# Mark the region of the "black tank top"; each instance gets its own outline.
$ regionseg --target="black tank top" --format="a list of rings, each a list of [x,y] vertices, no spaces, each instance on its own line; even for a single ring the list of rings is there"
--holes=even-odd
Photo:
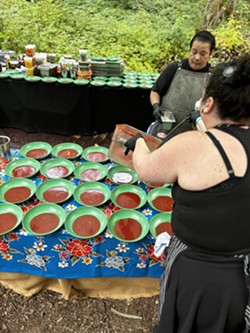
[[[239,178],[235,177],[229,161],[223,149],[215,137],[209,132],[207,132],[219,150],[230,174],[228,179],[208,189],[201,191],[191,191],[181,188],[178,183],[174,184],[172,193],[175,203],[172,215],[172,224],[173,230],[177,237],[189,246],[202,251],[219,254],[230,254],[245,253],[250,251],[250,167],[248,166],[244,177]],[[247,156],[249,162],[250,160],[250,129],[244,129],[234,126],[222,126],[217,128],[232,135],[240,141],[245,149]]]

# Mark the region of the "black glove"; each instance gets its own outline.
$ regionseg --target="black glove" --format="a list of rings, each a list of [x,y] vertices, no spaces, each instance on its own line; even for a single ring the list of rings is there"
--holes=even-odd
[[[142,138],[143,138],[143,137],[139,131],[136,135],[127,140],[124,144],[124,145],[126,148],[125,153],[124,151],[124,155],[128,155],[129,151],[134,151],[135,147],[135,146],[137,139]]]
[[[161,124],[162,122],[161,116],[163,116],[163,111],[161,109],[160,105],[157,103],[156,102],[153,106],[153,115],[157,121],[159,121]]]
[[[193,111],[187,115],[187,120],[196,126],[196,121],[200,116],[200,111]]]

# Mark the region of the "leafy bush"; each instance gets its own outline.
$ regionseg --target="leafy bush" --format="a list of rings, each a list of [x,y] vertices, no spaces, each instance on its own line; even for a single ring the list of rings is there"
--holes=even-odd
[[[52,52],[57,54],[57,61],[63,54],[71,54],[75,59],[79,59],[78,50],[84,48],[88,50],[88,55],[111,56],[117,56],[124,60],[126,71],[159,72],[170,62],[186,56],[189,48],[189,41],[194,33],[203,28],[204,17],[204,10],[207,0],[153,0],[34,0],[29,1],[21,0],[11,0],[11,7],[7,0],[0,0],[0,23],[2,28],[0,32],[0,48],[14,50],[17,54],[24,53],[26,44],[36,44],[38,52]],[[218,48],[217,59],[222,59],[220,52],[235,50],[239,53],[249,50],[249,46],[244,46],[249,29],[249,17],[250,9],[248,0],[239,0],[239,8],[233,17],[211,30],[216,36]]]

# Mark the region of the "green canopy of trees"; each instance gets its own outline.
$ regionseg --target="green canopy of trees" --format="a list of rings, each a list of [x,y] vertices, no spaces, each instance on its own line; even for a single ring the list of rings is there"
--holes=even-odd
[[[65,54],[71,54],[75,59],[79,60],[79,49],[88,49],[88,56],[115,56],[124,60],[126,71],[159,72],[168,63],[176,59],[180,59],[186,56],[189,48],[189,42],[195,31],[207,29],[216,35],[217,51],[214,55],[213,62],[223,61],[250,51],[250,0],[110,0],[13,0],[9,1],[0,0],[0,50],[14,50],[16,54],[25,53],[25,44],[36,44],[38,52],[56,53],[58,59]]]

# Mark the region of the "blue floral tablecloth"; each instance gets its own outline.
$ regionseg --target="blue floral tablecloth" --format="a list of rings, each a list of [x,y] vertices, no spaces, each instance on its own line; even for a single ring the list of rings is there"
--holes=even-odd
[[[49,235],[39,237],[29,234],[21,225],[10,233],[0,236],[0,271],[31,274],[52,278],[68,279],[79,278],[110,277],[150,277],[159,278],[163,271],[163,258],[156,258],[153,253],[154,249],[153,247],[155,240],[150,233],[141,241],[130,243],[122,242],[113,237],[107,228],[97,237],[85,240],[71,236],[63,227],[56,232]],[[19,205],[25,214],[28,210],[34,206],[43,203],[34,196],[31,199]],[[99,207],[108,217],[115,211],[120,209],[109,200],[105,205]],[[72,198],[60,206],[65,209],[67,214],[81,206]],[[148,203],[138,210],[143,213],[147,218],[149,223],[151,218],[157,213]],[[6,182],[9,178],[5,171],[6,162],[2,160],[0,163],[0,184]],[[38,185],[47,179],[39,173],[31,179]],[[22,157],[17,149],[11,149],[12,159],[18,159]],[[77,186],[82,183],[73,175],[67,178]],[[111,190],[115,185],[106,177],[103,181]],[[139,185],[147,192],[151,189],[141,182]],[[78,159],[74,161],[75,166],[86,161],[82,159]],[[112,166],[112,161],[105,164],[108,168]],[[41,161],[42,164],[49,159]]]

